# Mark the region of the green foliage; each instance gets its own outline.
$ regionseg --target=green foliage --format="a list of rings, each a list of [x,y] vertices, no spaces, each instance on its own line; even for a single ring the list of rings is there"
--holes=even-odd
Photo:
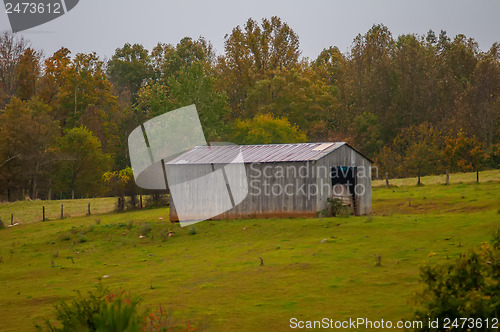
[[[107,70],[111,81],[119,90],[121,94],[130,94],[130,99],[133,103],[137,94],[142,85],[143,81],[151,77],[152,73],[151,63],[148,51],[141,45],[137,44],[132,44],[127,43],[121,48],[117,48],[112,58],[108,63]]]
[[[124,200],[126,195],[130,197],[132,206],[135,206],[136,200],[135,196],[138,192],[138,188],[135,183],[132,168],[128,167],[118,171],[111,172],[107,172],[103,174],[102,179],[108,191],[112,195],[117,196]]]
[[[215,84],[216,78],[213,72],[210,68],[201,62],[194,62],[188,66],[185,66],[180,69],[178,77],[172,76],[168,81],[170,89],[170,98],[169,103],[171,108],[174,109],[192,104],[196,105],[202,126],[207,140],[212,141],[221,140],[226,133],[227,129],[227,117],[229,113],[229,109],[227,103],[227,96],[222,92],[215,90]]]
[[[141,226],[138,230],[139,234],[145,236],[149,235],[151,233],[152,229],[151,225],[149,223],[145,223],[141,225]]]
[[[188,230],[188,233],[191,235],[196,235],[198,232],[197,228],[194,226],[190,226]]]
[[[265,144],[288,143],[307,142],[307,137],[297,126],[291,125],[289,121],[285,118],[275,118],[271,115],[267,114],[260,114],[249,120],[239,120],[237,121],[233,130],[233,142],[240,144]]]
[[[402,131],[393,141],[389,147],[384,147],[378,157],[377,162],[384,171],[388,172],[393,176],[401,177],[414,176],[418,176],[418,184],[420,184],[420,177],[431,173],[440,169],[441,152],[441,148],[443,137],[440,131],[425,122],[420,125],[411,127]]]
[[[70,302],[62,302],[56,306],[57,318],[58,324],[52,325],[49,320],[46,323],[46,330],[54,332],[79,331],[140,331],[141,318],[137,311],[137,306],[139,302],[139,298],[126,296],[124,292],[118,295],[109,292],[109,290],[100,285],[93,291],[89,292],[88,297],[83,297],[80,293]],[[44,330],[42,326],[36,326],[40,332]]]
[[[284,22],[278,17],[275,16],[269,19],[263,19],[261,25],[253,19],[248,19],[244,27],[236,26],[225,39],[225,55],[219,58],[218,68],[221,72],[220,84],[228,94],[231,107],[239,116],[244,115],[244,107],[247,91],[257,81],[263,79],[271,79],[274,73],[280,70],[289,70],[298,65],[300,53],[298,36],[289,25]]]
[[[335,217],[349,217],[350,213],[350,211],[348,207],[344,205],[343,205],[341,200],[337,198],[333,199],[328,198],[327,201],[329,204],[329,210],[331,211],[331,215]]]
[[[434,266],[427,265],[421,268],[421,279],[426,288],[419,295],[419,302],[422,306],[415,313],[415,318],[425,322],[439,318],[441,323],[443,318],[453,319],[462,317],[483,319],[497,317],[500,312],[500,231],[496,231],[491,243],[484,243],[478,248],[461,255],[453,263]],[[477,327],[471,330],[484,330]],[[428,326],[421,330],[429,330]]]
[[[64,136],[59,140],[58,149],[57,151],[60,157],[57,182],[58,185],[61,190],[70,190],[73,198],[77,191],[81,193],[99,193],[101,190],[101,183],[102,174],[109,168],[110,162],[110,156],[102,152],[100,140],[91,133],[87,128],[82,126],[66,131]]]

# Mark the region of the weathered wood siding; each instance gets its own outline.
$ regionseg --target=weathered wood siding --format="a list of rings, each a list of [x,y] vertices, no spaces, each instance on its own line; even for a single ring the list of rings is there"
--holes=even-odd
[[[331,196],[331,183],[330,170],[332,166],[343,166],[362,167],[369,173],[371,162],[348,146],[344,145],[316,161],[298,162],[254,163],[244,165],[248,181],[248,194],[240,203],[221,214],[212,219],[265,217],[308,216],[316,216],[317,212],[326,209],[327,203],[327,198]],[[181,183],[207,175],[218,169],[224,165],[198,164],[185,164],[183,165],[169,165],[167,169],[170,178],[175,179],[175,183],[169,183],[169,186]],[[227,202],[215,202],[210,197],[194,192],[192,198],[187,204],[193,215],[193,219],[198,219],[197,211],[221,211],[227,207]],[[363,215],[371,213],[371,176],[356,176],[356,183],[364,187],[365,191],[362,195],[356,195],[356,215]],[[235,172],[225,172],[232,192],[236,192],[245,186],[244,180]],[[225,183],[208,183],[211,192],[222,197],[228,192]],[[171,220],[177,220],[175,207],[171,206]]]

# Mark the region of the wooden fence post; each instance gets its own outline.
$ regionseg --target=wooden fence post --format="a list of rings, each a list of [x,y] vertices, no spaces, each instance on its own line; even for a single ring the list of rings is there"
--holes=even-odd
[[[43,206],[42,213],[42,221],[45,221],[45,206]]]
[[[140,196],[140,208],[143,209],[143,204],[142,197],[142,193]]]
[[[389,188],[389,185],[388,172],[386,172],[385,175],[386,188]]]
[[[11,225],[13,225],[13,220],[14,214],[11,214]]]
[[[446,170],[446,183],[444,184],[449,185],[449,172],[450,171]]]
[[[91,211],[90,206],[92,204],[88,203],[88,215],[91,215]]]
[[[61,204],[61,218],[62,220],[64,216],[63,209],[63,204]]]

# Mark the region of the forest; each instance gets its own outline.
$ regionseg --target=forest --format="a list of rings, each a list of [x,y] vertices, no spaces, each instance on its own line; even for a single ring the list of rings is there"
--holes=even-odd
[[[258,21],[251,19],[227,32],[223,54],[217,54],[209,40],[185,37],[176,44],[158,43],[151,51],[139,44],[124,44],[108,60],[95,53],[73,54],[68,48],[61,48],[53,54],[46,54],[31,47],[29,41],[10,32],[0,33],[0,200],[76,198],[123,194],[135,190],[127,150],[127,135],[146,120],[179,107],[195,104],[208,142],[226,141],[240,144],[345,141],[374,161],[379,170],[393,178],[498,168],[500,161],[500,43],[495,43],[488,49],[481,50],[473,38],[464,35],[448,36],[445,31],[393,36],[386,26],[379,24],[354,39],[348,52],[343,53],[335,46],[326,46],[316,59],[303,58],[298,36],[289,25],[276,16]]]

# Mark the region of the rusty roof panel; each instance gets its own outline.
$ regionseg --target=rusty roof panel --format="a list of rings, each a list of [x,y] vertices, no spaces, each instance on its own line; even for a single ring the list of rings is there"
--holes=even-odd
[[[334,143],[308,143],[286,144],[251,145],[201,146],[197,146],[166,163],[171,165],[178,164],[224,164],[229,163],[235,159],[241,151],[245,163],[285,162],[302,161],[310,161],[317,160],[329,153],[347,143],[344,142],[336,142]]]

